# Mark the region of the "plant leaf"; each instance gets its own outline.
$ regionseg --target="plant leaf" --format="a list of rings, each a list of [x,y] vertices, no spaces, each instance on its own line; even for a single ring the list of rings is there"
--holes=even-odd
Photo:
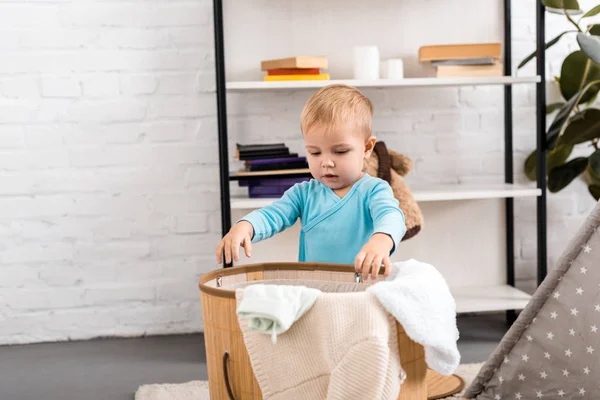
[[[549,171],[565,162],[568,158],[573,150],[573,146],[569,145],[558,145],[553,149],[546,152],[547,170]],[[527,157],[525,162],[524,171],[529,180],[534,181],[537,179],[537,154],[535,150]]]
[[[578,32],[575,30],[569,30],[571,31],[567,31],[563,32],[545,44],[545,49],[549,48],[558,42],[562,37],[564,35],[567,33],[571,33]],[[526,57],[518,66],[517,69],[521,68],[525,65],[531,60],[536,57],[536,51],[534,51]]]
[[[600,24],[593,24],[590,29],[589,32],[589,34],[597,36],[600,35]]]
[[[547,144],[548,148],[553,148],[555,144],[557,139],[562,131],[565,124],[569,116],[578,102],[580,95],[571,98],[559,111],[548,129],[547,136]]]
[[[563,102],[556,102],[548,105],[547,105],[546,109],[546,113],[549,114],[553,113],[554,111],[558,110],[564,106],[566,104]]]
[[[546,7],[558,9],[577,10],[581,9],[580,8],[580,7],[577,0],[542,0],[542,4]]]
[[[549,128],[546,136],[547,142],[547,148],[552,148],[556,145],[557,139],[562,132],[565,124],[574,108],[579,103],[582,98],[591,87],[600,84],[600,80],[597,80],[590,82],[566,103],[564,107],[559,111]]]
[[[573,181],[578,176],[585,171],[588,161],[587,157],[578,157],[562,165],[556,167],[550,170],[548,177],[548,187],[549,191],[554,193],[560,191]]]
[[[584,14],[582,10],[557,8],[547,7],[546,7],[546,11],[550,13],[564,15],[566,11],[570,16],[571,16]]]
[[[550,171],[554,168],[560,165],[564,164],[569,157],[573,149],[573,145],[558,145],[553,149],[547,152],[547,170]]]
[[[589,184],[598,185],[600,185],[600,176],[595,173],[590,166],[588,162],[588,165],[586,169],[587,177],[588,175]]]
[[[587,84],[591,81],[600,79],[600,64],[594,62],[582,51],[578,50],[568,55],[563,62],[561,69],[560,90],[563,97],[567,100],[571,99],[578,92]],[[586,93],[581,100],[581,102],[586,102],[598,92],[599,87],[595,87]]]
[[[535,150],[530,153],[530,154],[526,159],[526,160],[524,164],[524,171],[527,178],[531,181],[535,181],[537,176],[536,175],[537,155],[536,150]]]
[[[600,5],[597,5],[582,16],[581,18],[584,18],[597,15],[599,12],[600,14]]]
[[[588,35],[583,33],[577,33],[577,40],[580,46],[580,47],[591,60],[597,63],[600,63],[600,38],[596,36],[592,35]]]
[[[600,198],[600,186],[598,185],[590,185],[589,184],[588,189],[590,193],[594,198],[597,202]]]
[[[588,109],[572,117],[565,129],[563,135],[560,136],[559,141],[562,144],[575,145],[581,143],[600,137],[600,109]]]
[[[600,150],[596,150],[589,158],[589,164],[591,168],[595,175],[600,175]]]

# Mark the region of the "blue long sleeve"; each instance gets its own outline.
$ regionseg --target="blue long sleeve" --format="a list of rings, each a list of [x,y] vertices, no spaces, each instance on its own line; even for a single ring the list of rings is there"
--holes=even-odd
[[[370,193],[368,204],[369,204],[369,210],[373,219],[374,233],[384,233],[388,235],[392,238],[394,245],[391,253],[393,253],[406,233],[405,215],[399,207],[399,202],[394,196],[391,188],[386,182],[382,181],[374,187]]]
[[[396,249],[406,232],[405,218],[388,183],[380,179],[365,174],[359,181],[355,183],[342,199],[331,189],[313,179],[307,182],[300,183],[287,190],[281,198],[270,205],[252,212],[241,219],[250,222],[254,229],[253,242],[265,240],[290,227],[300,218],[302,225],[299,239],[298,262],[320,262],[342,264],[353,264],[356,256],[361,249],[375,233],[384,233],[391,237],[394,244],[392,252]]]
[[[254,231],[252,242],[257,242],[268,238],[292,226],[301,215],[301,195],[300,188],[301,184],[296,184],[285,192],[282,197],[271,204],[260,209],[254,211],[243,217],[240,221],[245,220],[252,224]]]

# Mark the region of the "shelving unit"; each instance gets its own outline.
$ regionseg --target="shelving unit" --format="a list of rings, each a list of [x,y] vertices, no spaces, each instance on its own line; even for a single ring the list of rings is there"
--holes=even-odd
[[[213,0],[214,14],[217,115],[219,138],[221,206],[221,223],[223,235],[231,228],[231,210],[242,210],[259,208],[271,203],[274,199],[231,198],[229,185],[232,180],[247,179],[243,177],[230,176],[229,165],[226,97],[228,92],[241,92],[314,89],[333,83],[343,83],[362,88],[389,88],[420,87],[424,88],[493,85],[504,85],[504,184],[452,185],[410,185],[414,198],[425,206],[430,204],[501,199],[504,203],[504,224],[506,243],[506,255],[505,284],[485,284],[485,274],[478,277],[479,286],[450,285],[456,299],[458,312],[507,311],[509,321],[515,320],[514,310],[522,309],[530,299],[529,295],[515,288],[514,243],[514,197],[537,197],[537,280],[540,284],[547,272],[546,212],[546,175],[545,154],[546,144],[545,67],[545,9],[540,0],[536,1],[536,66],[537,75],[524,77],[512,76],[511,37],[511,0],[503,0],[504,34],[504,76],[484,78],[410,78],[399,80],[389,80],[383,79],[374,81],[354,80],[304,81],[298,82],[226,81],[225,72],[223,10],[222,0]],[[537,186],[514,185],[512,107],[512,86],[518,84],[536,84],[536,124]],[[459,210],[465,215],[468,205]]]

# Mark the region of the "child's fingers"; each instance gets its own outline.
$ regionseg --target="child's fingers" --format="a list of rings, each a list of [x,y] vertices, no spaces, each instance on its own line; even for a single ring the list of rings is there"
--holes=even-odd
[[[383,258],[383,263],[385,267],[384,277],[386,278],[390,275],[391,271],[391,261],[388,255]]]
[[[367,254],[362,264],[362,272],[363,278],[365,281],[368,277],[369,273],[369,271],[373,263],[374,258],[374,254]]]
[[[239,260],[239,254],[240,240],[238,239],[234,240],[233,239],[231,243],[231,247],[232,255],[234,260],[237,261]]]
[[[220,264],[222,263],[223,247],[224,246],[223,239],[217,246],[216,251],[216,255],[217,263]]]
[[[224,247],[225,257],[225,261],[227,264],[231,263],[231,258],[232,253],[231,244],[231,239],[229,239],[225,242]]]
[[[252,251],[252,247],[251,240],[249,236],[245,236],[244,240],[242,245],[244,246],[246,256],[250,258],[251,256]]]
[[[359,252],[356,257],[355,260],[355,271],[357,272],[361,272],[364,259],[366,257],[366,253],[364,252]]]
[[[380,256],[376,256],[373,261],[373,266],[371,272],[371,276],[373,280],[377,279],[382,262],[382,257]]]

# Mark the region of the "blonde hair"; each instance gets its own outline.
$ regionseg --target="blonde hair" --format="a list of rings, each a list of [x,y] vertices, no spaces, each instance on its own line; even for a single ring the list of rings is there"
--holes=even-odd
[[[322,88],[312,95],[305,104],[301,113],[301,129],[303,134],[306,134],[307,130],[317,124],[323,125],[327,132],[337,128],[341,128],[349,124],[361,130],[367,137],[371,135],[373,107],[371,101],[356,88],[348,85],[340,84],[332,84]]]

